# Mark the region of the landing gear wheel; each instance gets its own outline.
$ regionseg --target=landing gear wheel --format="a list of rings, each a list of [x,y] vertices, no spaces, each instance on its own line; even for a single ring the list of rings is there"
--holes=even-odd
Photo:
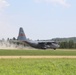
[[[56,50],[56,48],[53,49]]]

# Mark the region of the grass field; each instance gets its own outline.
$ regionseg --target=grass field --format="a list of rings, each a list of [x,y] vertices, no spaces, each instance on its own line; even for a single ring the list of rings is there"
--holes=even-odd
[[[76,75],[76,59],[24,59],[18,58],[20,59],[0,59],[0,75]]]
[[[62,56],[67,56],[65,55],[70,56],[76,56],[76,49],[63,49],[51,50],[53,49],[49,50],[13,50],[7,49],[9,50],[0,50],[0,56],[30,56],[28,55],[35,56],[47,56],[45,55],[50,56],[54,55],[59,56],[59,55]]]
[[[60,59],[56,58],[52,59],[54,58],[38,58],[40,59],[35,58],[34,60],[34,58],[30,59],[32,58],[27,59],[26,57],[26,59],[22,58],[18,58],[14,59],[10,58],[11,59],[6,58],[8,59],[1,58],[0,61],[0,75],[76,75],[76,59],[72,58],[74,59],[69,58],[71,59],[63,58]],[[74,49],[69,49],[71,50],[67,49],[63,49],[51,50],[12,50],[8,49],[10,50],[0,50],[0,56],[54,56],[52,55],[56,56],[54,55],[59,56],[59,55],[62,56],[76,56],[76,50]]]

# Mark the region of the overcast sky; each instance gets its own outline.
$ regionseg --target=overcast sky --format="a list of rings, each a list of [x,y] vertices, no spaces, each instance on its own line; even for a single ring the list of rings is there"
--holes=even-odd
[[[49,39],[59,37],[76,37],[76,0],[0,0],[0,39],[2,38],[6,38],[10,37],[8,38],[16,37],[18,36],[18,32],[20,27],[23,27],[26,35],[27,37],[34,40],[39,39]]]

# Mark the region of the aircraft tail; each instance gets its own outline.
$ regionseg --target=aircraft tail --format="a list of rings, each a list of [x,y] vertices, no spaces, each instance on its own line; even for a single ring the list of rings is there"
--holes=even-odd
[[[20,27],[19,32],[18,38],[16,39],[23,41],[27,40],[26,39],[26,37],[24,31],[22,27]]]

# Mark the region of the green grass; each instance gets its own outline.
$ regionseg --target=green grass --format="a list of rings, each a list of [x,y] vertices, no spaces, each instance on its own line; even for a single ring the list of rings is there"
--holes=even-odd
[[[11,56],[9,55],[13,56],[16,55],[14,56],[19,56],[17,55],[21,56],[25,55],[23,56],[33,55],[31,56],[36,55],[42,55],[40,56],[44,55],[42,56],[47,55],[49,56],[54,55],[59,55],[66,56],[64,55],[71,56],[75,56],[76,54],[76,50],[74,49],[63,49],[51,50],[53,49],[49,50],[12,50],[8,49],[10,50],[0,50],[0,56]]]
[[[76,75],[76,59],[23,59],[19,58],[21,59],[0,59],[0,75]]]

